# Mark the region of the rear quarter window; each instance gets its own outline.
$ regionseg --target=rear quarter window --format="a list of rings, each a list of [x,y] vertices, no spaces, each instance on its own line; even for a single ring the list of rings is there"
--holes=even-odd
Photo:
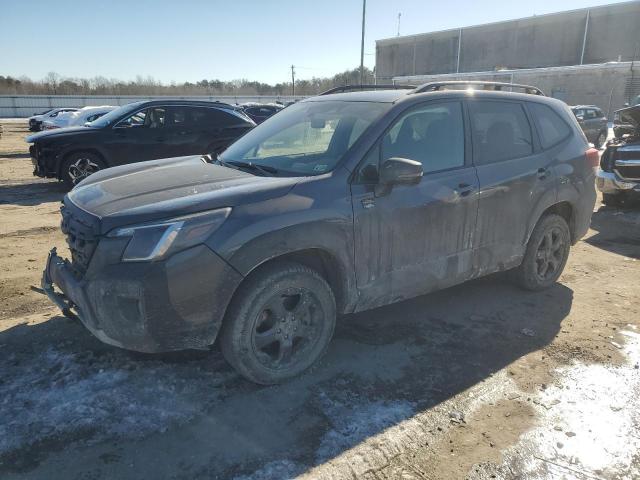
[[[246,122],[240,117],[217,108],[200,107],[192,109],[191,117],[193,124],[205,126],[209,128],[222,128],[245,124]]]
[[[570,136],[572,130],[567,123],[562,119],[560,115],[549,106],[537,103],[528,103],[529,109],[535,120],[539,135],[542,147],[545,149],[555,146]]]

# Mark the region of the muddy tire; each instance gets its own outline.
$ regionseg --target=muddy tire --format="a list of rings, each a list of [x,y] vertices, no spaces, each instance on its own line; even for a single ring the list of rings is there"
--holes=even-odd
[[[570,232],[567,223],[564,218],[556,214],[549,214],[544,216],[539,220],[532,233],[526,248],[525,256],[520,266],[513,270],[513,277],[519,286],[525,289],[535,291],[544,289],[549,287],[557,281],[565,266],[568,258],[571,242]]]
[[[336,317],[336,304],[331,288],[318,272],[300,264],[285,262],[266,266],[250,276],[235,295],[227,312],[220,336],[220,347],[225,358],[241,375],[254,382],[267,385],[280,383],[300,374],[309,368],[325,353],[334,332]]]
[[[603,194],[602,203],[605,205],[613,207],[617,207],[622,205],[623,201],[622,197],[621,195],[611,194]]]
[[[73,188],[77,184],[92,174],[107,167],[106,163],[96,154],[89,152],[78,152],[68,155],[63,161],[60,172],[60,178],[69,189]]]

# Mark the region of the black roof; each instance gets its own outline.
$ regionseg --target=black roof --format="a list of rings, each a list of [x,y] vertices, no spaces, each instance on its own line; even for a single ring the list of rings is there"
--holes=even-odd
[[[198,106],[209,107],[226,108],[236,110],[234,109],[238,108],[233,105],[227,103],[215,101],[199,100],[191,100],[169,99],[155,99],[151,100],[143,100],[135,102],[131,102],[140,105],[152,106],[157,105],[175,105]]]

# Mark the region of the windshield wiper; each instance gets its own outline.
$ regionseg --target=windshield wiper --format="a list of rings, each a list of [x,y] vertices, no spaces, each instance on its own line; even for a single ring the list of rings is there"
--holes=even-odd
[[[218,162],[224,166],[229,165],[234,167],[241,168],[258,171],[266,175],[274,175],[278,173],[278,169],[268,166],[261,165],[250,162],[234,161],[225,162],[218,158]]]

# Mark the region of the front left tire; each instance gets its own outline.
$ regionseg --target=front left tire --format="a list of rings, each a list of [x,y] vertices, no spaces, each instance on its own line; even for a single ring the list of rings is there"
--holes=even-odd
[[[73,188],[77,184],[92,174],[107,167],[105,163],[98,155],[91,152],[77,152],[69,155],[65,158],[61,167],[60,176],[61,179],[69,189]]]
[[[266,385],[281,383],[300,374],[316,363],[326,351],[334,332],[336,317],[336,304],[332,290],[323,277],[316,271],[298,263],[278,262],[264,267],[253,274],[242,284],[233,299],[226,315],[220,336],[220,346],[225,359],[242,375],[253,382]]]

